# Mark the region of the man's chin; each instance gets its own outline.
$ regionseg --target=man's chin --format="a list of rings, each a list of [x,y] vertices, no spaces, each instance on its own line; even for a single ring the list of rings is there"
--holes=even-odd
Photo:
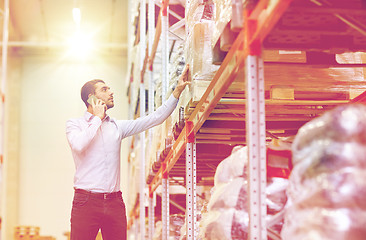
[[[107,107],[107,109],[113,108],[114,106],[114,104],[108,104]]]

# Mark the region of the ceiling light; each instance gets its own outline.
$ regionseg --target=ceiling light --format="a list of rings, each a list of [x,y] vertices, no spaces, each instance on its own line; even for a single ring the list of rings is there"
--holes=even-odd
[[[73,19],[75,23],[77,26],[78,27],[80,26],[81,18],[81,13],[80,8],[73,8],[72,11]]]
[[[93,46],[92,39],[86,35],[81,34],[83,33],[77,32],[74,36],[69,39],[69,43],[70,49],[69,51],[70,55],[81,58],[87,57],[91,52],[93,50]]]

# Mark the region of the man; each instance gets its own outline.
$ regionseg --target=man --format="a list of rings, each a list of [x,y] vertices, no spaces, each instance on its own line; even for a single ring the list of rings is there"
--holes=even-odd
[[[119,240],[127,238],[126,219],[126,212],[120,189],[120,151],[122,139],[146,130],[161,123],[171,115],[177,104],[179,96],[189,82],[187,81],[188,69],[188,64],[179,79],[177,86],[167,101],[154,112],[147,116],[134,120],[116,120],[107,116],[106,111],[114,106],[113,93],[103,80],[93,80],[85,83],[81,90],[81,97],[87,108],[84,117],[68,120],[66,124],[66,132],[68,141],[71,148],[76,168],[74,180],[74,187],[75,191],[71,215],[71,240],[94,240],[100,228],[104,240]]]

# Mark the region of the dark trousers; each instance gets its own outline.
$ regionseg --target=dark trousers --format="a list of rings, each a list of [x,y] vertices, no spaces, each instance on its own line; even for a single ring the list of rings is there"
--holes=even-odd
[[[125,205],[123,201],[121,192],[111,193],[113,194],[92,193],[84,190],[76,189],[73,202],[71,217],[71,240],[95,240],[95,239],[100,228],[101,230],[103,240],[127,240],[127,223]]]

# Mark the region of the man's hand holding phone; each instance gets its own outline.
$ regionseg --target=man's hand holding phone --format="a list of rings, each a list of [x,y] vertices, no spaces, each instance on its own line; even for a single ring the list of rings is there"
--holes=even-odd
[[[105,102],[93,95],[91,95],[88,99],[88,103],[91,105],[92,109],[92,114],[98,117],[103,120],[105,118],[106,114],[106,106]]]

